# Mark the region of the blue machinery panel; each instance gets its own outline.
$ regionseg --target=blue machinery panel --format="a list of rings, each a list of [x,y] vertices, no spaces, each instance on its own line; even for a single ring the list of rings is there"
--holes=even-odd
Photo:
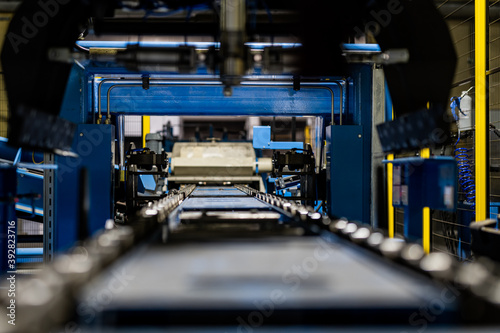
[[[345,217],[352,220],[357,220],[366,222],[368,217],[363,216],[363,207],[370,203],[364,202],[365,194],[363,192],[363,137],[362,126],[329,126],[326,131],[327,153],[327,175],[328,191],[329,195],[327,199],[331,215],[339,217]]]
[[[390,161],[394,165],[393,178],[393,206],[404,208],[404,236],[409,239],[417,240],[422,238],[422,226],[423,208],[428,207],[432,209],[447,211],[455,211],[458,199],[457,182],[457,165],[454,157],[437,157],[425,159],[413,157],[411,158],[403,158]]]
[[[372,142],[372,109],[373,105],[372,94],[373,71],[371,65],[352,65],[351,70],[351,75],[348,81],[346,92],[347,103],[344,116],[343,126],[330,126],[326,128],[327,180],[327,199],[330,215],[347,218],[369,224],[373,222],[370,217],[372,188],[371,187],[372,152],[371,148]]]
[[[79,223],[81,219],[80,212],[81,194],[80,173],[83,167],[87,170],[89,181],[89,194],[90,204],[88,218],[88,233],[91,234],[103,228],[106,220],[114,216],[113,207],[114,175],[114,144],[115,134],[113,125],[102,125],[80,124],[77,129],[72,149],[78,154],[79,158],[67,157],[56,157],[56,162],[59,167],[55,173],[55,196],[54,209],[55,215],[54,250],[59,251],[66,250],[78,240]]]

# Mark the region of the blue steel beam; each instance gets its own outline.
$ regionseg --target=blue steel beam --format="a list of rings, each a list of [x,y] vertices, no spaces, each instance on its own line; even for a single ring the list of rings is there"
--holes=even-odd
[[[77,41],[77,45],[87,48],[113,48],[124,49],[129,46],[150,47],[174,48],[182,46],[192,46],[201,49],[207,49],[211,47],[219,48],[221,43],[215,42],[176,42],[154,41],[142,41],[138,42],[120,41]],[[299,43],[244,43],[253,50],[261,50],[267,47],[271,47],[293,48],[303,46]]]
[[[176,42],[154,41],[142,41],[138,42],[120,41],[77,41],[77,45],[87,48],[126,48],[131,45],[143,47],[168,47],[191,46],[201,49],[207,49],[212,46],[218,48],[220,47],[220,43],[214,42]],[[380,52],[381,50],[379,44],[351,44],[347,43],[342,45],[342,48],[347,51],[365,51]],[[245,44],[252,49],[259,50],[263,49],[266,47],[274,47],[293,48],[302,46],[302,43],[254,43],[250,42]]]
[[[94,104],[101,105],[102,114],[107,112],[108,100],[111,114],[142,115],[204,115],[208,114],[216,116],[252,115],[269,116],[277,115],[288,116],[324,116],[331,117],[332,111],[339,115],[341,94],[336,83],[314,84],[303,84],[299,91],[293,90],[292,85],[287,83],[258,84],[237,86],[233,88],[233,96],[229,97],[223,96],[223,85],[216,82],[189,82],[151,81],[149,90],[143,89],[141,82],[134,80],[114,80],[100,83],[102,91],[99,100]]]

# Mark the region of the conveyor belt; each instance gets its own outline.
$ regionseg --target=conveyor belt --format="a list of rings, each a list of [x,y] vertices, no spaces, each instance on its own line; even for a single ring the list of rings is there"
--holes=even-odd
[[[378,231],[361,224],[341,219],[333,220],[306,207],[273,195],[259,192],[246,186],[235,185],[246,197],[238,195],[234,199],[251,198],[267,206],[266,210],[219,210],[208,211],[182,210],[182,205],[194,198],[195,185],[188,185],[141,209],[129,225],[99,233],[54,261],[32,279],[19,282],[20,297],[15,302],[23,320],[11,327],[6,321],[0,323],[0,331],[41,333],[67,330],[75,327],[83,332],[261,332],[301,331],[316,332],[419,332],[476,331],[475,327],[462,330],[456,328],[463,324],[498,324],[499,284],[498,267],[486,261],[457,266],[447,254],[435,253],[425,256],[419,245],[388,238]],[[178,218],[183,214],[192,215],[185,218]],[[177,222],[169,219],[177,215]],[[227,191],[236,193],[232,187]]]
[[[418,309],[428,307],[432,301],[440,298],[442,290],[428,280],[416,276],[384,262],[377,257],[360,251],[342,242],[330,244],[318,237],[295,237],[285,236],[259,239],[233,239],[198,242],[186,241],[165,245],[153,245],[127,258],[86,289],[82,296],[82,300],[88,299],[106,289],[116,278],[116,272],[124,273],[131,279],[120,293],[116,293],[100,314],[98,321],[112,326],[131,325],[142,323],[147,312],[147,325],[170,325],[215,324],[238,325],[238,317],[247,318],[249,314],[263,307],[272,307],[273,315],[266,319],[266,323],[279,324],[333,324],[364,323],[407,324],[409,316]],[[454,305],[447,304],[447,308],[435,321],[448,322]]]
[[[432,306],[433,301],[440,299],[443,288],[432,281],[332,235],[328,242],[318,236],[300,236],[302,228],[282,227],[275,230],[243,230],[239,233],[225,227],[205,229],[180,226],[170,237],[167,244],[156,241],[128,255],[84,289],[80,296],[80,304],[86,304],[119,280],[123,287],[101,306],[92,320],[105,326],[125,326],[204,325],[211,324],[237,326],[254,316],[265,318],[265,324],[289,325],[294,324],[334,325],[355,324],[407,324],[412,313]],[[267,204],[253,197],[239,197],[233,188],[228,189],[228,198],[221,195],[224,190],[196,189],[181,206],[200,209],[217,207],[229,209],[253,206],[269,208]],[[452,322],[456,304],[448,302],[432,322]],[[212,199],[204,196],[212,191],[217,193]],[[246,205],[247,200],[254,200],[259,204]]]
[[[263,209],[269,209],[269,206],[262,202],[252,197],[224,197],[218,196],[216,197],[191,197],[186,200],[182,205],[182,209],[187,210],[240,210]]]
[[[268,210],[270,206],[262,202],[233,187],[198,187],[193,192],[185,201],[181,206],[181,210],[242,210],[263,209]]]
[[[229,197],[247,196],[247,194],[235,188],[221,187],[220,186],[216,187],[211,187],[208,186],[204,187],[199,187],[194,190],[190,197],[216,197],[220,196]]]

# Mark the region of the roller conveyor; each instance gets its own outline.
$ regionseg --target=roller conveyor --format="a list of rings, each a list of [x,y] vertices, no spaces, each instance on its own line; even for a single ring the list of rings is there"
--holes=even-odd
[[[235,188],[213,187],[207,187],[209,186],[201,188],[201,187],[196,188],[190,196],[190,198],[199,197],[216,197],[220,196],[225,197],[244,197],[249,196],[241,191]]]
[[[115,327],[136,325],[158,327],[169,325],[225,325],[242,327],[262,317],[263,322],[259,324],[290,325],[400,324],[406,326],[412,314],[428,307],[441,296],[443,288],[431,280],[384,259],[331,234],[327,237],[305,235],[301,227],[279,222],[272,227],[258,223],[260,214],[280,214],[280,210],[265,202],[234,188],[213,188],[196,188],[171,215],[177,216],[198,210],[208,210],[194,219],[199,223],[170,224],[171,229],[167,242],[162,242],[159,235],[150,242],[121,259],[84,289],[78,298],[82,309],[117,281],[117,274],[122,276],[123,286],[90,318],[83,313],[79,320],[86,324]],[[219,216],[210,218],[210,210],[222,211],[226,214],[255,214],[247,222],[233,225]],[[454,323],[456,314],[456,303],[447,303],[433,323]],[[205,219],[213,223],[204,224]]]

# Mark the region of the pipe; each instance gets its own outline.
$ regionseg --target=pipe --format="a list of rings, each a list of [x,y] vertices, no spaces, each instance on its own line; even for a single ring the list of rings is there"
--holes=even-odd
[[[124,135],[125,127],[125,122],[124,115],[118,115],[117,118],[117,133],[118,139],[119,161],[120,181],[125,181],[124,177],[125,163],[125,133]]]
[[[340,93],[340,105],[339,103],[340,108],[339,117],[340,115],[339,125],[342,125],[343,123],[342,119],[343,117],[343,100],[344,96],[343,87],[340,81],[328,81],[335,84],[339,87]],[[332,109],[332,115],[331,124],[334,125],[334,114]]]
[[[245,0],[222,0],[221,5],[221,18],[220,22],[221,40],[221,48],[220,48],[222,59],[221,70],[221,79],[224,84],[224,96],[232,96],[232,86],[239,85],[246,70],[246,61],[247,53],[244,45],[246,37],[246,7]]]

